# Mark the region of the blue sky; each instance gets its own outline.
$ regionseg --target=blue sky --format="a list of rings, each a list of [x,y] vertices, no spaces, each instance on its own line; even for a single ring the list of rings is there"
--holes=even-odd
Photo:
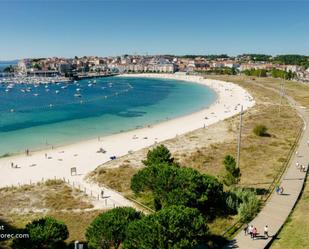
[[[309,54],[309,1],[294,0],[276,0],[272,1],[260,0],[225,1],[163,0],[113,0],[108,1],[92,0],[77,1],[73,0],[0,0],[0,60],[31,57],[63,56],[68,57],[87,55],[118,55],[127,53],[152,54],[211,54],[226,53],[232,55],[243,53],[264,53],[275,54],[290,53]]]

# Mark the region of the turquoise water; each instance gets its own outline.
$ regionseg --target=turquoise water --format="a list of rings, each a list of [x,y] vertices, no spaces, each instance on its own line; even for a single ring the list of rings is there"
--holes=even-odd
[[[24,84],[16,85],[11,89],[6,91],[6,85],[0,85],[0,154],[21,152],[28,148],[32,150],[67,144],[83,140],[121,132],[141,127],[194,112],[211,105],[216,99],[215,93],[209,88],[196,84],[173,80],[115,77],[96,79],[96,85],[88,80],[83,80],[69,84],[28,85]]]

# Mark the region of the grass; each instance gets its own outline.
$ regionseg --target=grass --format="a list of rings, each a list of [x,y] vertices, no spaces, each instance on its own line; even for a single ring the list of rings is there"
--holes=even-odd
[[[77,240],[81,241],[85,240],[84,234],[87,227],[90,223],[102,210],[94,210],[90,199],[78,190],[70,188],[63,182],[59,180],[48,180],[47,182],[29,185],[23,185],[19,187],[10,187],[0,189],[0,224],[4,223],[16,229],[22,228],[34,219],[37,219],[46,216],[52,216],[64,222],[68,227],[70,233],[68,241],[72,241]],[[0,248],[5,245],[6,242],[0,242]]]
[[[251,187],[260,190],[263,194],[270,185],[274,178],[281,170],[298,132],[302,125],[302,122],[295,110],[291,108],[285,100],[282,101],[281,111],[279,116],[279,110],[280,96],[269,90],[251,83],[258,83],[280,87],[280,80],[276,79],[257,79],[253,80],[247,77],[223,76],[218,77],[214,76],[213,78],[231,81],[236,83],[243,87],[252,94],[257,104],[243,115],[243,123],[242,144],[240,166],[242,175],[240,185],[247,187]],[[234,117],[218,123],[205,129],[200,129],[164,142],[178,162],[182,165],[194,168],[203,173],[214,175],[220,178],[224,173],[223,161],[224,155],[231,154],[236,158],[237,138],[239,123],[239,117]],[[126,160],[125,167],[116,167],[124,164],[116,161],[98,168],[91,176],[94,180],[107,185],[120,191],[129,196],[137,199],[144,204],[152,207],[151,200],[148,192],[144,195],[135,196],[129,189],[131,176],[142,166],[140,162],[146,156],[147,149],[134,153],[121,159]],[[236,217],[226,217],[214,220],[210,225],[211,231],[215,234],[219,234],[232,224]],[[268,128],[267,133],[270,135],[262,137],[254,135],[253,130],[257,124],[263,124]],[[301,84],[301,88],[305,87]]]

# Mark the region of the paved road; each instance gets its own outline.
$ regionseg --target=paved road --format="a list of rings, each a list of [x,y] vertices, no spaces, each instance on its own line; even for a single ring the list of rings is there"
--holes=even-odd
[[[258,239],[252,240],[249,236],[245,236],[243,231],[239,231],[241,232],[223,248],[227,249],[233,248],[246,249],[261,249],[266,247],[271,241],[273,236],[277,234],[295,205],[300,194],[303,186],[306,174],[305,172],[301,172],[296,166],[297,162],[305,166],[307,172],[309,160],[309,148],[308,144],[309,138],[309,131],[308,127],[309,121],[309,110],[301,106],[291,98],[287,97],[290,103],[298,112],[304,120],[305,126],[296,151],[297,151],[291,159],[290,164],[282,178],[280,186],[284,187],[284,192],[282,195],[274,193],[272,195],[267,202],[265,206],[255,219],[249,223],[256,227],[259,234]],[[268,225],[270,238],[265,239],[263,235],[265,225]]]

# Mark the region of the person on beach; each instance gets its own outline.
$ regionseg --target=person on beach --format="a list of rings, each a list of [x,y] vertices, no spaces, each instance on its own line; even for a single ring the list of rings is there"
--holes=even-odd
[[[244,235],[246,236],[248,233],[249,228],[248,224],[244,224],[243,231],[244,229]]]
[[[47,153],[45,153],[45,159],[47,159]]]
[[[280,195],[284,194],[283,193],[284,189],[282,186],[280,189]]]
[[[11,162],[11,168],[14,168],[14,164],[15,163]]]
[[[101,197],[103,200],[104,196],[104,190],[101,190]]]
[[[299,168],[299,164],[300,163],[296,162],[296,167]]]
[[[268,225],[265,225],[264,230],[264,236],[267,238],[269,238],[268,231]]]

